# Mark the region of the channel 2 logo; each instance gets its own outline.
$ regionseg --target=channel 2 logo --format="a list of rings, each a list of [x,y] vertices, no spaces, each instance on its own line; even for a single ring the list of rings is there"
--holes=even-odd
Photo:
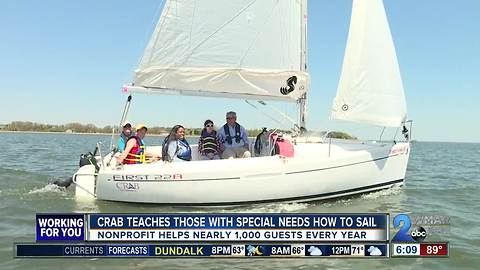
[[[421,242],[425,239],[427,235],[426,231],[423,227],[419,226],[414,229],[409,233],[411,225],[411,221],[408,215],[404,214],[399,214],[394,217],[393,224],[394,228],[400,227],[399,231],[395,235],[392,240],[398,242]],[[403,222],[403,224],[400,223]]]

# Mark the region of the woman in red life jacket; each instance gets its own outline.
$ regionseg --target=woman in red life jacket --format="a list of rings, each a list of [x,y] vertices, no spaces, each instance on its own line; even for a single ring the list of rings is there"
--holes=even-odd
[[[126,164],[141,164],[147,162],[146,156],[148,155],[145,150],[145,145],[143,140],[145,136],[148,128],[144,125],[138,125],[136,131],[136,135],[129,138],[126,145],[125,149],[121,155],[117,158],[119,163]],[[157,156],[153,158],[158,158]],[[152,156],[154,155],[149,155]]]

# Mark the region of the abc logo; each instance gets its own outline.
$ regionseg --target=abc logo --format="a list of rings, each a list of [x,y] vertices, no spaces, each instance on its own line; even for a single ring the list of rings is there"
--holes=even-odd
[[[425,239],[427,235],[426,231],[423,227],[419,227],[412,229],[410,233],[409,232],[412,224],[408,215],[404,214],[396,215],[393,221],[393,225],[395,228],[399,228],[399,230],[394,236],[392,240],[394,242],[420,242]]]
[[[410,232],[411,236],[416,242],[421,242],[425,239],[427,235],[426,230],[422,227],[418,227]]]

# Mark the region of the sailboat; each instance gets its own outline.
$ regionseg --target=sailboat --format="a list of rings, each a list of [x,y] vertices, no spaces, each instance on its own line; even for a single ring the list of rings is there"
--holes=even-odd
[[[299,111],[297,135],[293,140],[294,156],[284,156],[280,154],[259,156],[249,158],[205,161],[196,156],[196,145],[192,146],[192,162],[157,162],[129,165],[118,164],[112,153],[105,155],[96,152],[94,161],[81,167],[73,176],[77,197],[112,201],[197,206],[214,206],[280,202],[305,202],[358,194],[403,185],[410,153],[409,133],[404,92],[395,50],[382,0],[353,0],[350,27],[337,94],[333,102],[331,118],[383,127],[393,127],[403,131],[404,138],[390,142],[340,141],[310,142],[305,139],[307,102],[310,81],[307,66],[307,0],[301,0],[215,0],[205,1],[183,0],[167,0],[155,29],[134,74],[133,82],[123,87],[128,94],[161,94],[242,99],[266,102],[273,100],[298,104]],[[149,147],[149,152],[161,153],[160,147]]]

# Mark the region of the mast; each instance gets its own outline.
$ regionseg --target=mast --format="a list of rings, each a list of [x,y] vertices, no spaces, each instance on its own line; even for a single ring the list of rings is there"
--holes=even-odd
[[[301,43],[301,63],[300,70],[307,73],[307,15],[307,0],[302,0],[301,3]],[[307,103],[307,91],[298,99],[299,107],[299,119],[300,133],[306,132],[306,125]]]

